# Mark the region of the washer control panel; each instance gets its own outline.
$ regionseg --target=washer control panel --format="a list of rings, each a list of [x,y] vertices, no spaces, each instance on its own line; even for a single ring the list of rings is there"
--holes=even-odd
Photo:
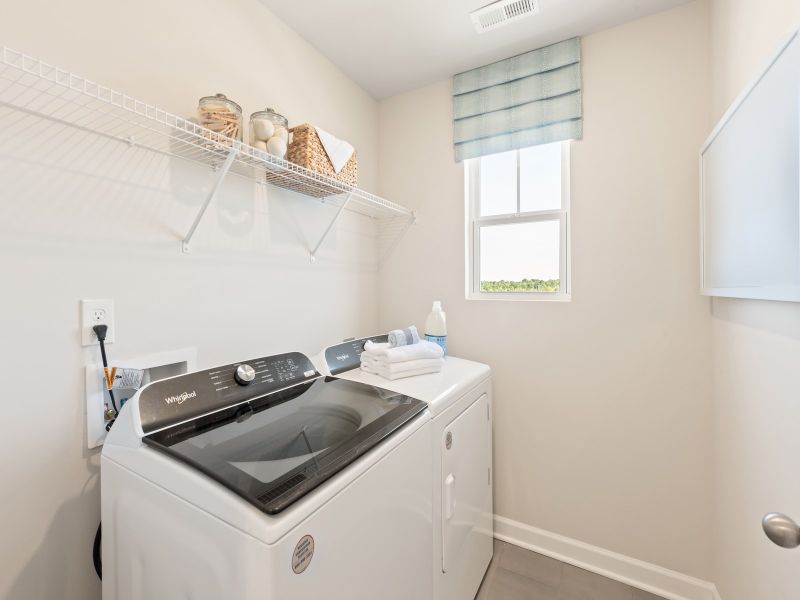
[[[335,375],[360,367],[360,356],[367,341],[371,341],[375,343],[383,343],[388,342],[388,334],[374,336],[350,340],[348,340],[337,345],[329,347],[325,350],[325,359],[331,375]]]
[[[141,390],[138,405],[143,432],[147,433],[204,415],[320,377],[309,358],[302,353],[294,352],[247,360],[154,382]]]

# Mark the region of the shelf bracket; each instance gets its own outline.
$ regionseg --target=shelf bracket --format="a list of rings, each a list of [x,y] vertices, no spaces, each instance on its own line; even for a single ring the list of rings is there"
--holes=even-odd
[[[331,231],[349,202],[352,196],[352,192],[347,195],[345,200],[341,205],[326,229],[323,233],[320,239],[314,248],[310,253],[310,262],[313,264],[316,260],[316,255],[318,251]]]
[[[200,209],[190,229],[182,241],[182,250],[185,254],[190,252],[190,242],[200,222],[204,216],[209,206],[216,196],[220,188],[222,183],[230,169],[239,151],[239,142],[234,142],[222,166],[219,171],[215,182]]]

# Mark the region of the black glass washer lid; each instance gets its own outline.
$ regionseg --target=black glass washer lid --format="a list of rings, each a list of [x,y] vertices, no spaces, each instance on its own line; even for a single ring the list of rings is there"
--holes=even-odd
[[[337,378],[317,378],[290,387],[145,436],[144,441],[147,445],[195,468],[222,484],[267,514],[276,514],[346,467],[425,410],[427,406],[424,402],[404,395],[382,397],[374,387]]]

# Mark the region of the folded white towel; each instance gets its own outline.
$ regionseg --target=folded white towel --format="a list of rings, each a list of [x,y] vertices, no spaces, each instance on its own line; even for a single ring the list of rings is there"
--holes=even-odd
[[[420,339],[416,326],[412,325],[404,329],[391,330],[388,335],[388,340],[391,348],[419,343]]]
[[[402,363],[397,363],[379,366],[373,361],[362,361],[361,369],[366,372],[378,375],[386,379],[391,380],[439,372],[442,368],[444,361],[441,357],[437,359],[424,359]],[[417,363],[414,367],[407,367],[413,363]]]
[[[437,367],[441,368],[443,359],[439,358],[422,359],[393,363],[389,363],[377,358],[364,357],[362,353],[361,365],[369,368],[375,371],[385,371],[393,373],[399,373],[405,371],[414,370],[422,368]]]
[[[363,360],[365,355],[369,358],[378,358],[388,363],[392,363],[403,362],[420,359],[442,358],[443,354],[442,348],[438,345],[434,343],[426,341],[421,341],[415,344],[391,348],[388,343],[375,344],[369,341],[365,344],[364,351],[361,355]]]
[[[330,160],[335,172],[339,173],[344,167],[350,159],[354,152],[353,146],[348,143],[317,127],[315,127],[318,136]]]
[[[393,346],[388,342],[380,343],[369,340],[365,343],[363,353],[368,351],[372,353],[377,356],[378,355],[378,351],[387,350]]]

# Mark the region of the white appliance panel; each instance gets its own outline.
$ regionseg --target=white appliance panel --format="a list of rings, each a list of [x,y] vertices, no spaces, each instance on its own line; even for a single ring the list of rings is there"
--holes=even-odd
[[[104,457],[103,462],[103,522],[107,524],[103,539],[103,600],[152,600],[156,598],[190,598],[194,600],[219,600],[226,597],[241,600],[309,600],[323,597],[353,600],[432,598],[432,512],[430,486],[433,477],[430,456],[431,423],[427,420],[406,439],[273,545],[264,543]],[[314,553],[302,573],[293,571],[293,557],[297,543],[306,535],[314,539]],[[238,500],[246,511],[251,507]]]
[[[433,560],[432,526],[430,440],[432,424],[428,423],[340,494],[298,526],[277,544],[273,581],[281,592],[280,599],[305,600],[332,598],[352,600],[406,600],[431,598],[433,593],[432,573],[430,567]],[[298,543],[306,534],[314,538],[314,555],[305,572],[297,576],[290,567],[293,553]]]
[[[152,600],[162,598],[190,598],[194,600],[218,600],[222,598],[253,598],[270,599],[276,597],[270,578],[265,576],[270,571],[272,558],[267,546],[250,536],[110,460],[102,458],[103,600]]]
[[[491,510],[491,483],[490,464],[488,460],[489,432],[490,426],[487,395],[484,394],[445,428],[440,439],[442,462],[442,571],[449,574],[455,566],[462,564],[461,558],[466,547],[473,543],[480,544],[482,539],[486,538],[485,517]]]

